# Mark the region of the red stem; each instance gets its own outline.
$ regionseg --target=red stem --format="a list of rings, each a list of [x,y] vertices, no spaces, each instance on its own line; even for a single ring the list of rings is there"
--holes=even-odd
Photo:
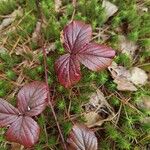
[[[50,94],[48,82],[48,78],[47,67],[47,56],[45,48],[45,46],[43,46],[43,50],[44,64],[45,77],[45,81],[48,89],[48,103],[52,111],[52,113],[54,117],[55,121],[57,125],[58,130],[61,138],[64,149],[64,150],[68,150],[67,149],[64,138],[62,132],[60,128],[60,126],[58,122],[57,117],[54,110],[52,103],[51,104]]]
[[[52,111],[52,113],[54,117],[59,133],[61,138],[64,150],[68,150],[67,149],[64,138],[62,132],[60,128],[60,126],[58,122],[57,117],[54,110],[52,103],[51,104],[50,94],[48,82],[48,78],[47,65],[47,56],[46,49],[45,49],[43,36],[40,37],[42,38],[40,39],[43,46],[43,50],[44,64],[45,79],[45,81],[47,86],[48,92],[48,104],[50,107]],[[41,21],[41,28],[42,26],[43,20],[43,16],[40,5],[39,4],[40,0],[36,0],[35,2],[37,7],[38,13],[39,16],[38,16]],[[40,34],[42,35],[42,33]]]

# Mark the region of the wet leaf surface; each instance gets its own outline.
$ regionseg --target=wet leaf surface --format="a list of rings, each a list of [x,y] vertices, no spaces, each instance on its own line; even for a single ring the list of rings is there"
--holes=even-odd
[[[69,150],[97,150],[98,146],[97,139],[93,131],[89,129],[85,126],[77,124],[75,124],[72,129],[71,133],[70,133],[68,138],[67,141],[69,145]]]

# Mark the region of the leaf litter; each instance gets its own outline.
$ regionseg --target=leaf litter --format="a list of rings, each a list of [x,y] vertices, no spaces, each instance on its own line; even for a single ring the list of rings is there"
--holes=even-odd
[[[18,15],[20,16],[24,13],[21,11],[23,11],[20,7],[16,10],[13,11],[15,12],[13,12],[9,15],[7,15],[5,19],[3,19],[2,23],[0,25],[0,31],[7,27],[8,26],[12,23],[13,23],[13,22]]]
[[[85,113],[84,111],[84,115],[86,122],[85,124],[89,127],[100,126],[106,121],[109,121],[114,119],[115,115],[115,113],[113,109],[107,101],[106,98],[105,98],[103,93],[98,89],[97,89],[95,93],[94,93],[90,96],[89,97],[89,102],[83,105],[82,108],[83,106]]]
[[[133,67],[128,70],[126,68],[122,66],[118,66],[114,61],[108,68],[109,72],[110,70],[111,75],[114,80],[114,83],[118,84],[117,85],[117,89],[121,91],[137,91],[136,85],[137,86],[145,85],[147,83],[148,77],[145,71],[137,67]]]

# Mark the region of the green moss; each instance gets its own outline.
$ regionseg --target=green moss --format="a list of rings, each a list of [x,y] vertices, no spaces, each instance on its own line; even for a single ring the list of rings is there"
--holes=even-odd
[[[65,122],[63,125],[63,131],[65,136],[67,136],[70,132],[72,128],[72,123],[70,122]]]
[[[6,73],[7,78],[11,80],[16,80],[17,78],[16,73],[14,71],[10,70],[9,69]]]
[[[65,110],[66,104],[66,102],[65,101],[60,99],[61,100],[57,100],[58,102],[57,101],[57,106],[59,110]]]
[[[16,0],[1,0],[0,3],[0,14],[2,15],[6,15],[11,13],[17,8],[17,4]]]
[[[126,54],[122,53],[120,54],[115,58],[115,62],[120,65],[122,65],[129,68],[130,66],[131,68],[132,63],[131,58]]]
[[[54,91],[52,91],[57,101],[55,104],[55,108],[58,119],[65,137],[66,139],[72,127],[72,123],[68,119],[66,113],[66,109],[68,109],[69,102],[71,98],[71,104],[70,115],[78,116],[74,120],[82,123],[85,121],[83,117],[80,117],[83,111],[81,107],[83,103],[87,103],[89,100],[89,95],[93,93],[98,88],[100,88],[107,98],[108,101],[116,113],[117,113],[122,103],[119,119],[117,125],[110,123],[104,123],[100,130],[97,133],[99,146],[103,150],[111,150],[113,145],[115,149],[122,150],[142,149],[148,142],[147,138],[150,132],[150,127],[148,123],[140,122],[150,115],[150,112],[142,109],[136,110],[137,106],[137,103],[141,101],[141,96],[150,95],[148,86],[141,87],[135,92],[123,92],[117,91],[116,86],[113,82],[109,72],[107,71],[93,72],[81,65],[82,78],[79,83],[70,89],[65,89],[58,81],[54,68],[55,60],[65,53],[63,46],[60,39],[60,33],[66,24],[68,24],[72,18],[74,8],[70,0],[66,0],[62,1],[62,5],[59,12],[55,12],[55,2],[51,0],[41,0],[40,4],[44,18],[44,22],[42,28],[45,43],[55,43],[55,47],[54,51],[49,53],[47,61],[48,67],[48,82]],[[139,46],[136,52],[137,59],[134,62],[128,55],[117,52],[116,56],[114,60],[119,65],[125,66],[128,69],[135,65],[133,63],[141,66],[149,63],[149,59],[150,53],[149,49],[150,42],[149,37],[150,17],[149,12],[144,12],[139,9],[139,4],[137,8],[137,1],[133,0],[128,1],[120,0],[112,0],[111,2],[117,5],[118,10],[106,23],[106,13],[102,5],[102,1],[98,0],[81,0],[77,2],[75,10],[74,19],[78,20],[82,20],[92,25],[94,32],[97,32],[97,28],[109,27],[104,33],[108,34],[110,37],[105,44],[111,45],[113,49],[117,50],[119,46],[118,43],[120,35],[124,35],[130,40],[136,42]],[[38,43],[33,43],[31,38],[37,22],[39,19],[39,13],[36,7],[35,0],[22,0],[18,1],[12,0],[7,0],[4,2],[0,0],[0,16],[6,15],[12,13],[19,5],[23,10],[23,16],[21,17],[17,16],[13,24],[16,25],[16,30],[8,33],[6,44],[0,37],[0,40],[8,50],[4,53],[0,53],[0,73],[5,74],[8,80],[4,79],[0,79],[0,97],[4,98],[10,95],[14,88],[11,82],[16,80],[20,68],[16,71],[17,66],[24,61],[31,62],[34,57],[32,53],[22,54],[22,56],[16,55],[15,53],[9,54],[14,47],[18,38],[20,39],[18,46],[24,45],[29,47],[31,50],[35,50],[39,47]],[[55,123],[51,115],[51,111],[48,107],[37,120],[41,129],[41,133],[39,141],[35,148],[36,150],[49,149],[60,149],[61,145],[58,140],[58,131]],[[23,68],[23,75],[27,81],[36,80],[44,80],[44,67],[43,54],[39,53],[37,64],[32,69],[27,67]],[[117,92],[126,99],[131,98],[129,102],[133,108],[129,107],[127,102],[125,105],[120,99],[116,93]],[[145,1],[141,4],[145,7],[148,7],[148,2]],[[4,142],[3,136],[0,136],[0,144]],[[16,99],[11,98],[10,100],[15,104]],[[0,18],[0,22],[4,18]],[[47,140],[46,133],[48,137],[48,142]],[[114,96],[108,96],[112,94]]]

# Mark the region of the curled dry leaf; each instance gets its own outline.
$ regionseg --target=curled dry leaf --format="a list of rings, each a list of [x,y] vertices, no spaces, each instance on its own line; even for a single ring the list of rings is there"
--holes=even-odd
[[[125,67],[121,66],[118,66],[114,61],[108,68],[111,73],[111,74],[114,79],[114,81],[117,85],[117,89],[123,91],[135,91],[138,89],[133,85],[142,85],[146,84],[148,77],[148,76],[145,72],[145,71],[137,67],[134,67],[129,70],[128,71]]]
[[[96,137],[93,131],[87,128],[87,127],[83,125],[75,124],[72,129],[72,131],[71,131],[67,140],[68,144],[68,150],[97,150],[98,148],[97,138]]]
[[[109,71],[110,71],[115,83],[117,84],[117,89],[121,91],[136,91],[137,89],[134,85],[129,79],[131,76],[130,72],[126,68],[122,66],[118,66],[114,61],[111,65],[111,66],[108,67]]]
[[[61,40],[65,49],[65,50],[69,53],[62,56],[57,60],[55,64],[55,68],[58,78],[59,82],[66,88],[70,87],[75,84],[79,81],[81,77],[80,68],[80,63],[81,63],[90,69],[94,71],[102,70],[110,65],[112,61],[112,59],[115,55],[115,51],[110,48],[106,46],[94,43],[90,43],[90,42],[92,35],[92,30],[91,26],[84,23],[85,22],[77,21],[73,21],[63,29],[62,38]]]
[[[108,20],[108,18],[109,18],[115,14],[118,10],[118,7],[112,3],[106,0],[103,0],[102,7],[105,8],[106,16],[106,20]]]
[[[115,114],[112,108],[109,104],[105,98],[103,93],[98,89],[97,89],[95,93],[92,94],[89,98],[89,102],[83,105],[83,107],[85,111],[84,115],[86,122],[85,124],[89,127],[100,126],[106,121],[109,121],[113,119],[115,115]]]
[[[6,101],[2,99],[0,99],[0,127],[3,127],[8,125],[10,126],[6,133],[6,137],[9,141],[18,143],[24,145],[24,147],[31,147],[38,141],[39,137],[40,129],[38,125],[31,117],[31,116],[35,116],[39,114],[45,109],[47,102],[47,92],[48,92],[46,84],[41,82],[33,82],[31,83],[26,85],[19,91],[18,96],[18,109],[13,106]]]

